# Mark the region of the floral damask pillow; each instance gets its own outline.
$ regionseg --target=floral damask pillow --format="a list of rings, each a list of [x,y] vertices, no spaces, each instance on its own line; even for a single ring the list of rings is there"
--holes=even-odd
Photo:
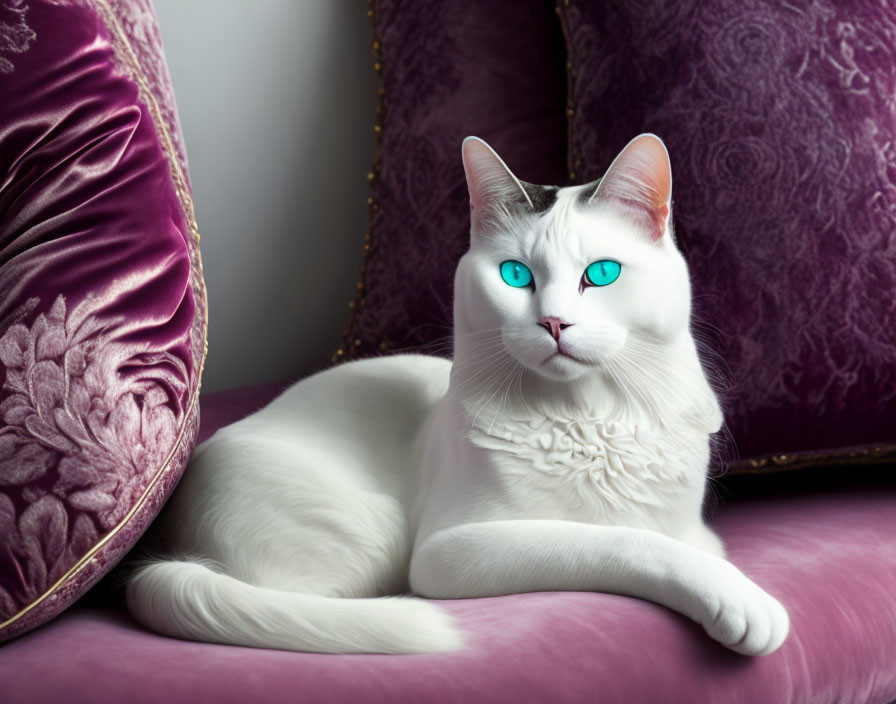
[[[801,1],[791,3],[678,0],[603,1],[571,0],[560,4],[569,47],[571,164],[579,183],[598,177],[632,136],[648,130],[664,138],[673,160],[674,227],[691,266],[698,326],[713,366],[729,373],[732,383],[725,396],[728,424],[738,457],[731,468],[742,471],[827,462],[868,462],[896,456],[896,54],[896,6],[892,3]]]
[[[565,55],[562,31],[551,0],[492,0],[483,3],[464,0],[368,0],[368,13],[375,23],[375,67],[382,76],[381,99],[375,131],[380,148],[371,173],[370,230],[364,245],[366,255],[350,319],[335,361],[402,349],[424,349],[432,353],[450,353],[454,269],[469,242],[469,199],[460,156],[461,140],[472,134],[487,140],[506,160],[514,172],[535,183],[562,183],[566,182]]]
[[[198,424],[198,386],[205,350],[205,296],[184,151],[155,17],[149,0],[0,0],[0,259],[0,641],[22,633],[58,614],[114,565],[143,532],[178,479],[194,445]]]

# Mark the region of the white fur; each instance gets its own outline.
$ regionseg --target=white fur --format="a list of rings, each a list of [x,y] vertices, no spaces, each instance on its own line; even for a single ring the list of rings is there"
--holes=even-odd
[[[345,364],[298,383],[260,412],[219,431],[197,450],[180,486],[154,528],[150,543],[164,558],[138,569],[128,588],[128,604],[135,618],[158,632],[190,639],[317,652],[418,652],[461,648],[463,636],[444,611],[417,597],[376,598],[411,591],[426,597],[461,598],[540,590],[592,590],[622,593],[659,602],[701,623],[710,636],[740,653],[765,654],[778,648],[788,632],[788,617],[783,607],[724,559],[722,543],[700,519],[711,435],[723,420],[689,334],[690,298],[688,272],[665,220],[640,217],[627,217],[624,203],[578,197],[584,187],[561,189],[553,207],[543,215],[512,208],[501,200],[523,187],[483,142],[468,139],[463,152],[474,207],[491,211],[475,216],[470,250],[461,260],[455,279],[455,354],[453,362],[410,354]],[[612,258],[624,265],[618,281],[606,287],[579,288],[582,271],[594,260]],[[535,289],[515,289],[502,282],[497,269],[507,258],[525,262],[535,275]],[[627,155],[632,145],[616,161],[632,157],[641,174],[669,168],[654,157],[665,149]],[[558,316],[573,324],[561,333],[564,357],[551,334],[536,323],[544,316]],[[654,241],[640,223],[665,222],[663,237]]]

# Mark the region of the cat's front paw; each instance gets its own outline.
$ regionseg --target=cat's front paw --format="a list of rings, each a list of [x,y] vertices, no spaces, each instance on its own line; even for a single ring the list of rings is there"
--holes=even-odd
[[[753,582],[729,562],[723,570],[710,595],[706,595],[704,602],[705,608],[704,617],[699,620],[709,636],[736,652],[746,655],[767,655],[778,649],[784,641],[789,631],[789,617],[783,605]]]

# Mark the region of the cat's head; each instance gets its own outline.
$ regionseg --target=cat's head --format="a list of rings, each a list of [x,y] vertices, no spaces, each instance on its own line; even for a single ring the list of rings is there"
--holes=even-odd
[[[667,151],[659,137],[643,133],[625,147],[599,182],[564,188],[538,186],[518,180],[488,144],[472,136],[463,142],[462,152],[471,204],[471,246],[460,263],[455,282],[455,344],[473,349],[487,338],[500,348],[487,350],[494,355],[502,353],[545,380],[566,382],[639,362],[639,355],[655,354],[689,332],[690,288],[687,267],[675,244],[671,222],[671,169]]]

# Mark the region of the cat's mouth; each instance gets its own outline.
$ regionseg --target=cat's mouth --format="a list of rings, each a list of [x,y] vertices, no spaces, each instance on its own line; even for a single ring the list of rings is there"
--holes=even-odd
[[[558,347],[543,363],[543,365],[555,359],[560,358],[564,358],[569,359],[580,364],[584,364],[584,362],[578,358],[566,351]]]

